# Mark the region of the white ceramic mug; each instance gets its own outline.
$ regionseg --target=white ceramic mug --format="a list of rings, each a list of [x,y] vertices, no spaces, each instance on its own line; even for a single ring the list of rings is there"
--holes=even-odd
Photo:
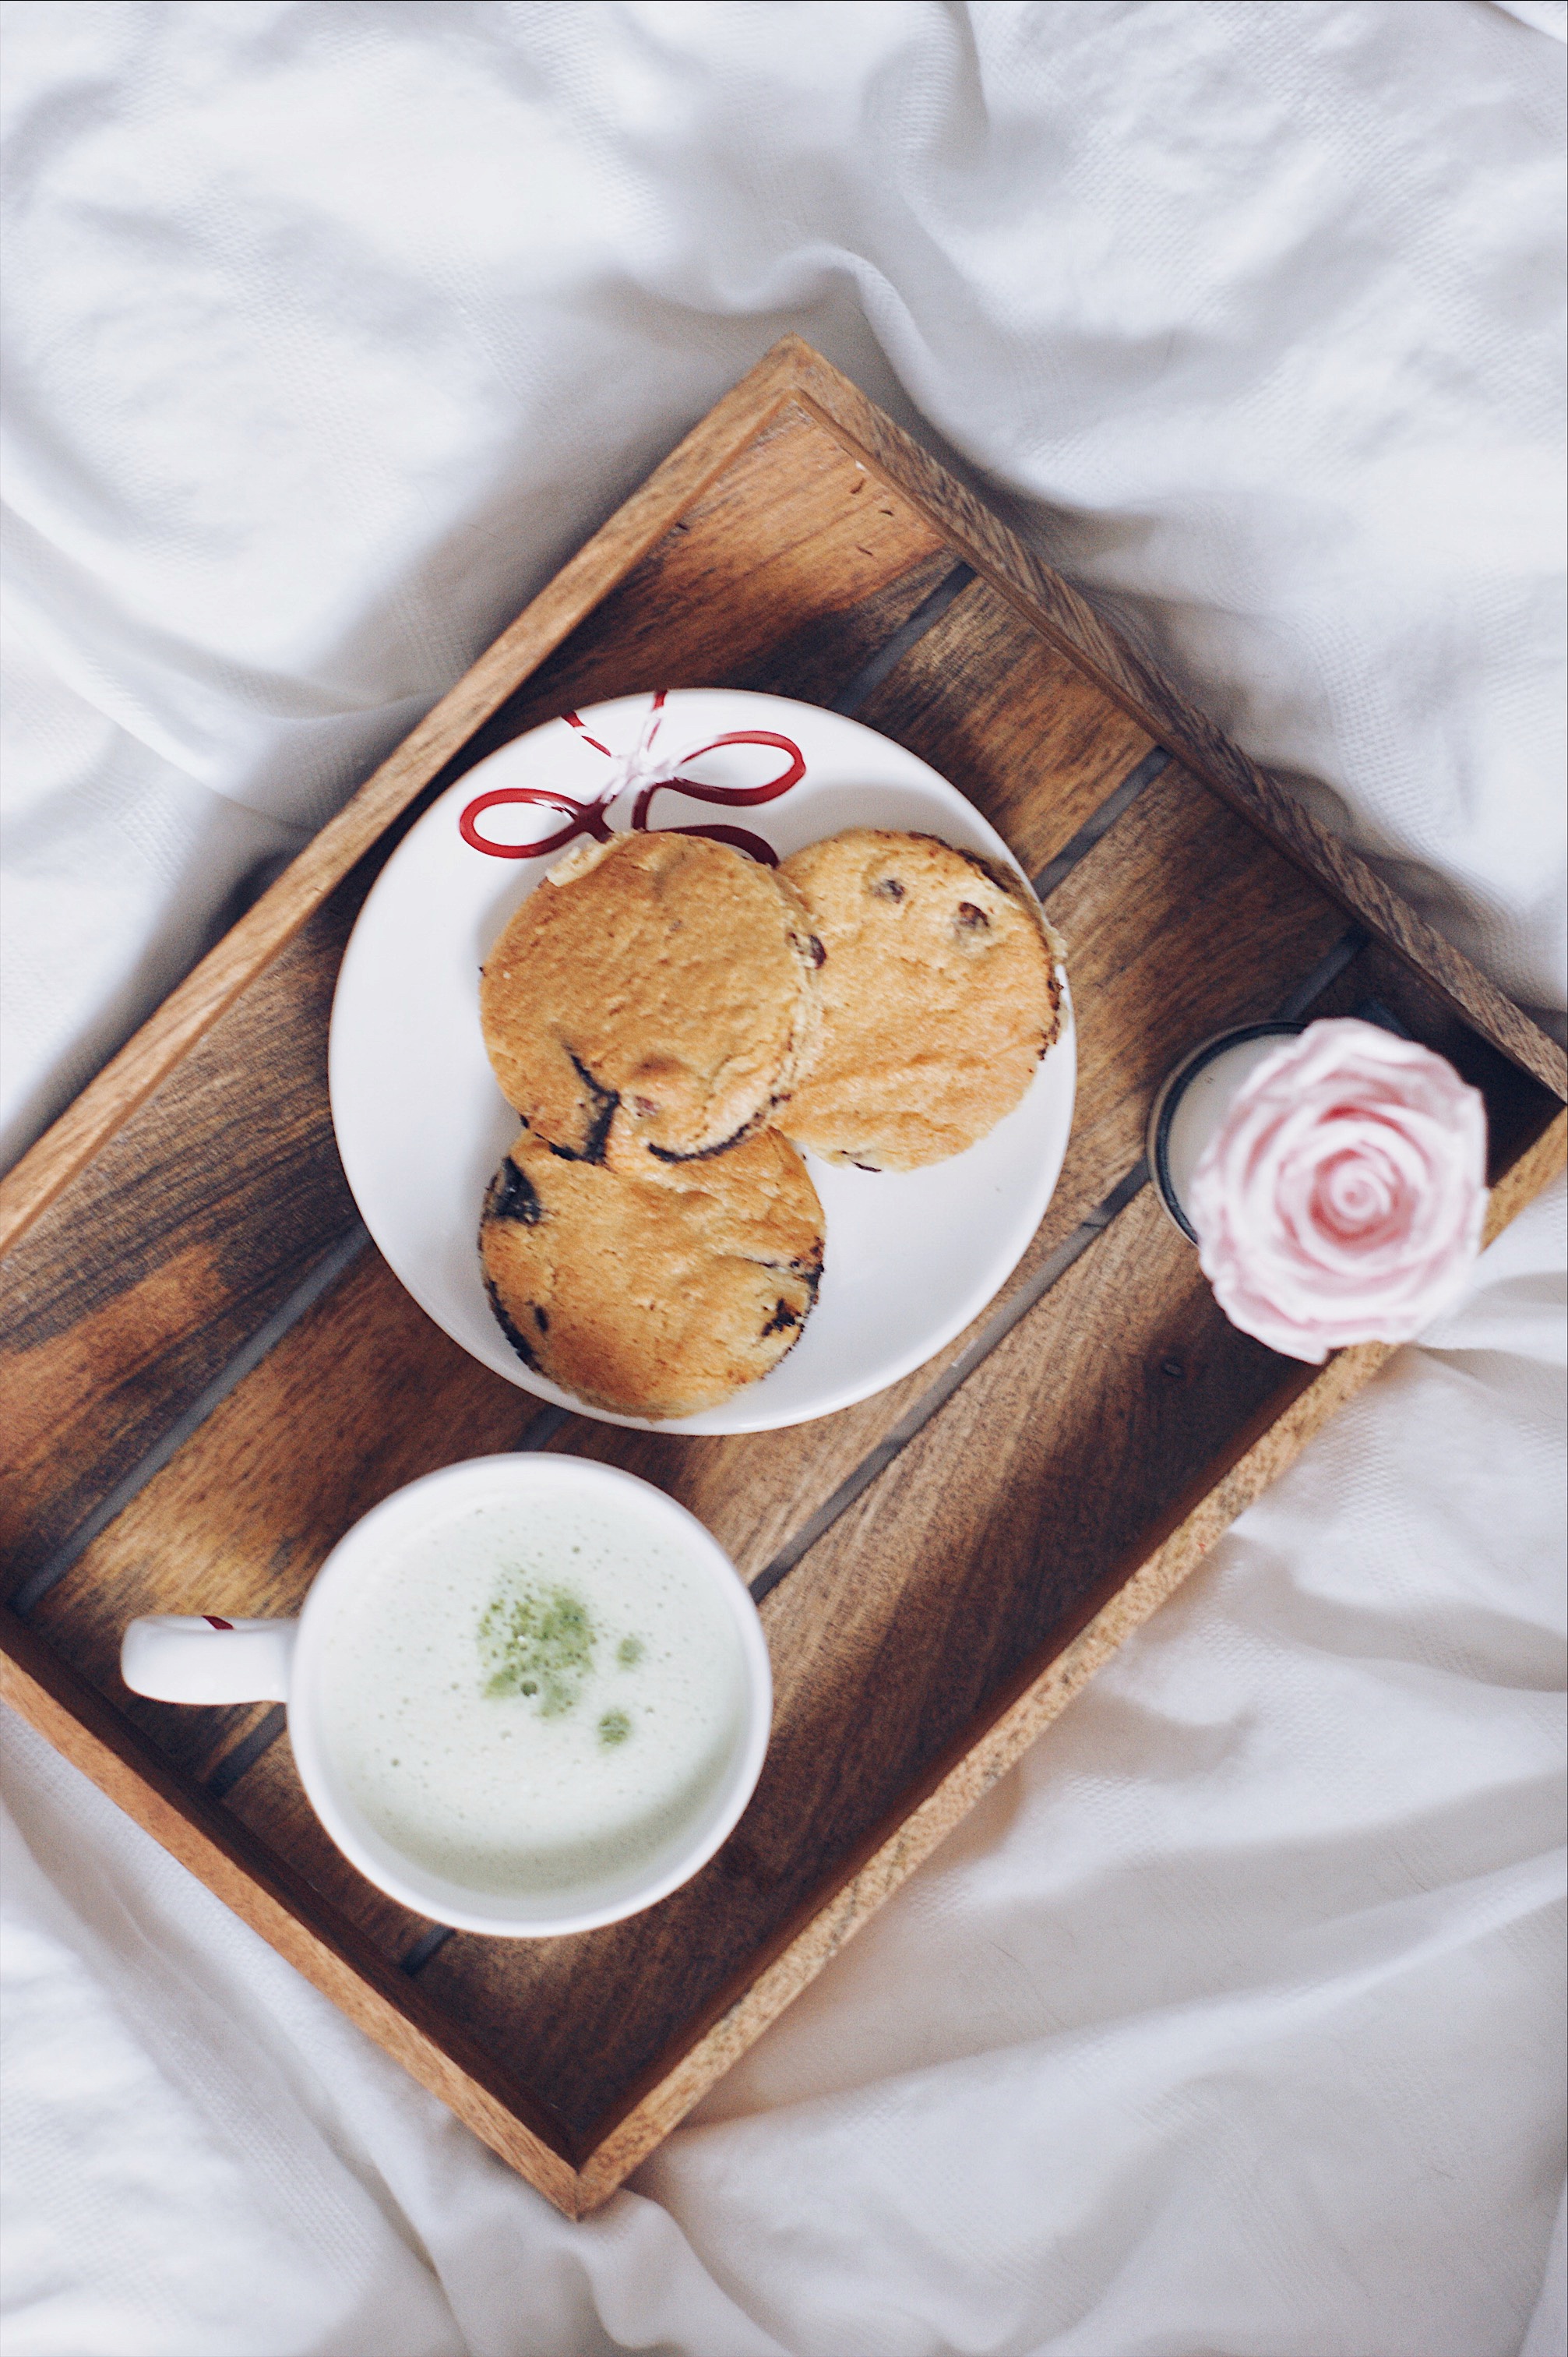
[[[168,1702],[207,1705],[272,1699],[286,1702],[292,1748],[304,1789],[326,1831],[360,1873],[409,1910],[454,1927],[501,1936],[554,1936],[612,1922],[654,1903],[691,1878],[717,1850],[746,1807],[760,1773],[770,1730],[772,1695],[769,1658],[755,1604],[731,1562],[703,1525],[667,1495],[632,1475],[580,1458],[527,1453],[471,1459],[424,1477],[371,1509],[338,1543],[317,1573],[298,1620],[232,1620],[215,1614],[134,1620],[124,1633],[121,1675],[133,1691]],[[682,1821],[662,1823],[644,1855],[561,1887],[498,1893],[446,1876],[393,1846],[358,1800],[323,1726],[324,1659],[337,1615],[363,1604],[393,1555],[469,1508],[514,1512],[522,1529],[531,1512],[563,1511],[594,1501],[634,1516],[660,1543],[674,1543],[684,1566],[716,1599],[736,1637],[734,1694],[725,1687],[722,1754]],[[627,1594],[636,1598],[635,1572],[628,1572]]]

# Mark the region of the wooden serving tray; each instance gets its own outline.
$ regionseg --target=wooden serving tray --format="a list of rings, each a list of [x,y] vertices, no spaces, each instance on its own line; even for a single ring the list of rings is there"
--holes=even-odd
[[[9,1437],[3,1691],[66,1753],[564,2211],[599,2204],[954,1824],[1388,1352],[1369,1345],[1307,1370],[1231,1329],[1146,1182],[1142,1134],[1155,1086],[1184,1049],[1230,1022],[1379,1004],[1484,1091],[1491,1117],[1494,1233],[1564,1160],[1564,1060],[1558,1048],[1134,655],[979,502],[807,346],[787,339],[725,400],[543,590],[0,1187],[0,1423]],[[835,705],[915,749],[972,797],[1036,878],[1068,944],[1079,1028],[1079,1099],[1069,1158],[1047,1217],[1005,1292],[963,1337],[893,1390],[823,1422],[755,1437],[697,1438],[625,1431],[546,1407],[468,1359],[423,1316],[364,1239],[337,1160],[325,1087],[325,1037],[338,958],[370,883],[414,814],[488,750],[553,714],[620,693],[681,685],[744,685]],[[632,1468],[675,1493],[713,1529],[760,1597],[778,1682],[775,1734],[761,1785],[733,1837],[687,1889],[624,1925],[542,1943],[442,1933],[365,1886],[326,1840],[304,1802],[277,1706],[184,1711],[129,1695],[116,1675],[122,1626],[138,1612],[289,1613],[349,1523],[391,1490],[448,1460],[514,1447],[573,1450]]]

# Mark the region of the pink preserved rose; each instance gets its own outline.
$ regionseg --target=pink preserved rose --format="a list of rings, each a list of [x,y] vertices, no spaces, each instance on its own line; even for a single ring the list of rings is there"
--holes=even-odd
[[[1486,1116],[1483,1101],[1441,1056],[1358,1018],[1317,1020],[1256,1067],[1205,1148],[1189,1184],[1187,1209],[1199,1238],[1201,1265],[1225,1313],[1235,1325],[1287,1356],[1320,1364],[1334,1349],[1365,1340],[1406,1341],[1455,1298],[1480,1248],[1485,1209]]]

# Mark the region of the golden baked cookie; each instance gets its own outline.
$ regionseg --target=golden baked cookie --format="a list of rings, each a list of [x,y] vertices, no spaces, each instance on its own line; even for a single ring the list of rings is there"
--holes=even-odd
[[[590,1164],[604,1161],[612,1136],[670,1160],[716,1152],[763,1122],[788,1089],[816,1029],[815,951],[795,895],[768,869],[723,843],[673,833],[626,834],[575,851],[547,874],[503,931],[484,967],[479,1003],[485,1043],[503,1092],[535,1135]]]
[[[613,1151],[605,1164],[564,1157],[525,1130],[510,1147],[486,1195],[478,1242],[491,1306],[511,1346],[525,1362],[591,1406],[658,1419],[696,1413],[766,1374],[797,1341],[816,1297],[822,1265],[824,1221],[800,1155],[774,1131],[760,1131],[723,1155],[664,1165],[636,1149]]]
[[[1060,985],[1055,970],[1061,948],[1027,887],[1015,875],[931,836],[855,828],[806,848],[785,861],[781,873],[800,895],[826,957],[818,977],[822,1020],[816,1048],[776,1118],[791,1138],[831,1161],[881,1169],[908,1170],[954,1156],[983,1137],[1021,1099],[1059,1027]]]

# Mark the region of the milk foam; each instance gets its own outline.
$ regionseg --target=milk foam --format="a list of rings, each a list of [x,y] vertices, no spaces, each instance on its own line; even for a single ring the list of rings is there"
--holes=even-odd
[[[460,1509],[403,1541],[344,1594],[320,1656],[321,1734],[360,1813],[403,1857],[465,1887],[498,1896],[562,1890],[640,1868],[689,1824],[716,1788],[741,1733],[745,1668],[738,1638],[721,1598],[673,1534],[634,1499],[491,1502]],[[563,1598],[586,1620],[567,1675],[529,1691],[498,1692],[496,1626],[557,1624]]]

